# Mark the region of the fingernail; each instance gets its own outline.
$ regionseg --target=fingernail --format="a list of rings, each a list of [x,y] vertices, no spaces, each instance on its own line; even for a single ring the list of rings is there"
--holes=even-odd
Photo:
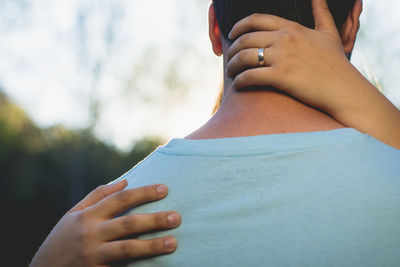
[[[165,239],[164,242],[164,247],[167,249],[174,249],[176,247],[176,243],[174,239],[168,238],[169,239]]]
[[[164,195],[167,191],[167,187],[164,185],[160,185],[156,187],[156,190],[159,194]]]
[[[178,218],[177,214],[170,214],[169,216],[168,214],[167,220],[170,226],[176,226],[178,225],[179,217]]]

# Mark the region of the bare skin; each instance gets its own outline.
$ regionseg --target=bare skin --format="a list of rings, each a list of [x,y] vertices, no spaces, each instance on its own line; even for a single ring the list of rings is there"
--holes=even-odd
[[[295,23],[268,15],[254,15],[238,23],[232,31],[230,38],[236,40],[232,46],[221,37],[212,6],[210,10],[210,36],[214,51],[218,55],[224,54],[225,79],[223,104],[212,119],[197,131],[187,137],[193,139],[217,138],[293,132],[321,131],[352,127],[369,134],[394,147],[400,148],[400,112],[352,66],[345,56],[353,49],[356,35],[359,27],[358,21],[362,8],[362,2],[358,0],[342,30],[340,37],[324,0],[313,0],[313,9],[317,27],[313,30],[307,29]],[[166,196],[167,191],[158,193],[155,186],[124,191],[126,180],[116,184],[101,187],[94,191],[64,216],[50,234],[33,259],[31,266],[107,266],[109,262],[122,259],[160,255],[173,252],[178,244],[172,236],[148,241],[135,240],[115,241],[116,239],[132,234],[144,233],[150,231],[176,228],[181,222],[180,216],[175,212],[130,216],[113,220],[113,216],[132,206],[161,199]],[[269,85],[280,89],[294,97],[271,91],[238,92],[244,87]],[[266,68],[257,68],[257,51],[259,47],[267,47]],[[172,224],[168,223],[168,216],[174,214],[177,218]],[[170,240],[171,248],[164,247],[165,240]],[[328,112],[330,116],[318,110],[319,108]],[[306,106],[297,99],[315,107]]]
[[[55,267],[80,266],[90,267],[95,266],[104,267],[115,261],[127,259],[135,259],[171,253],[177,249],[177,241],[171,236],[161,238],[146,240],[133,239],[119,240],[128,236],[175,228],[181,224],[181,218],[179,214],[172,211],[149,214],[135,214],[114,218],[115,216],[132,207],[136,207],[145,203],[162,199],[168,194],[168,188],[164,185],[155,185],[121,191],[127,186],[127,181],[123,180],[117,183],[100,187],[92,192],[65,215],[53,229],[32,260],[31,267],[51,266]]]
[[[316,25],[316,30],[306,28],[298,24],[275,16],[256,14],[244,19],[236,24],[229,37],[235,41],[232,45],[222,37],[216,20],[213,6],[210,7],[210,36],[215,54],[224,56],[225,75],[224,80],[224,97],[220,108],[213,118],[201,128],[186,138],[200,139],[294,132],[305,132],[331,130],[346,127],[352,127],[370,135],[396,148],[400,148],[400,112],[372,85],[365,79],[347,59],[345,55],[350,53],[354,46],[359,26],[359,18],[362,11],[362,1],[358,0],[339,34],[334,23],[325,0],[313,0],[313,8]],[[273,86],[289,94],[290,96],[273,91],[237,92],[249,86]],[[266,47],[266,67],[258,67],[258,48]],[[310,106],[305,105],[295,99],[302,101]],[[331,116],[319,111],[323,110]]]

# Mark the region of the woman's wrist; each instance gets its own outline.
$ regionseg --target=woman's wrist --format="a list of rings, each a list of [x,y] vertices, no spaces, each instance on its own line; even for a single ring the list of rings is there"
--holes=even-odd
[[[383,142],[396,148],[400,149],[400,111],[373,85],[352,65],[351,68],[346,69],[347,78],[343,79],[343,85],[337,88],[335,93],[336,97],[332,98],[330,102],[326,104],[325,110],[333,117],[344,125],[348,127],[354,128]]]

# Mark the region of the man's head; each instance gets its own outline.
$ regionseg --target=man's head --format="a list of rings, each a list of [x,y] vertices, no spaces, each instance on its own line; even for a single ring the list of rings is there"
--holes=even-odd
[[[213,4],[210,10],[210,35],[218,35],[220,33],[226,40],[229,33],[235,24],[242,19],[252,14],[257,13],[271,14],[291,20],[310,28],[314,28],[314,21],[312,11],[312,0],[213,0]],[[350,54],[354,46],[356,34],[359,27],[359,14],[354,14],[353,10],[356,0],[328,0],[328,4],[336,23],[336,25],[341,34],[346,54]],[[216,43],[212,36],[211,37],[215,54],[222,54],[222,45]]]

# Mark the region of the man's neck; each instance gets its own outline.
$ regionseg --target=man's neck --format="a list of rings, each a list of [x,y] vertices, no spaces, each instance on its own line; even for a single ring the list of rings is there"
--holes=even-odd
[[[225,90],[225,95],[220,108],[210,120],[200,128],[185,138],[190,139],[207,139],[250,136],[271,134],[292,133],[335,130],[334,129],[344,128],[344,126],[326,114],[308,106],[286,95],[273,91],[263,90],[243,92],[237,92],[232,90],[229,85]]]

